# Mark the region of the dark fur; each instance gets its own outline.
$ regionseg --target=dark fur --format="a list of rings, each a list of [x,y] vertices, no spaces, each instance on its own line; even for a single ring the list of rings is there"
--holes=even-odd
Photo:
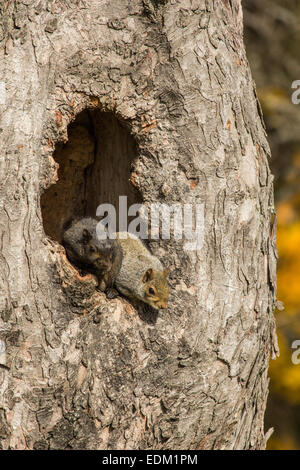
[[[96,228],[98,221],[90,217],[74,221],[68,229],[63,233],[62,242],[66,250],[67,256],[72,263],[79,268],[83,269],[96,275],[99,281],[99,286],[102,291],[113,286],[120,269],[122,261],[122,251],[119,244],[116,240],[107,239],[105,240],[98,240],[96,232]]]

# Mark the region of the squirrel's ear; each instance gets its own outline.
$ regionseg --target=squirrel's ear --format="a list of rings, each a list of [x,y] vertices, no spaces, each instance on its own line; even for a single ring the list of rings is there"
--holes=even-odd
[[[144,283],[148,281],[153,279],[153,269],[151,268],[149,269],[148,269],[144,275],[142,280]]]
[[[86,229],[84,229],[82,233],[83,241],[84,244],[87,244],[92,238],[92,237],[88,230]]]
[[[163,273],[166,278],[168,275],[168,270],[165,268],[164,267]]]

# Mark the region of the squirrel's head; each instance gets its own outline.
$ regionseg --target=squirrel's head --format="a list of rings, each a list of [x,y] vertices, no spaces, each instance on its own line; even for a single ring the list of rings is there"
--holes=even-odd
[[[168,272],[166,268],[162,271],[154,270],[151,268],[145,272],[142,279],[143,287],[143,301],[151,306],[156,309],[163,309],[167,308],[169,293],[169,288],[167,278]]]
[[[108,243],[104,246],[103,242],[93,237],[87,229],[84,229],[82,233],[82,240],[85,250],[86,261],[94,265],[94,267],[105,268],[110,266],[113,260],[113,252],[111,248],[110,243]]]

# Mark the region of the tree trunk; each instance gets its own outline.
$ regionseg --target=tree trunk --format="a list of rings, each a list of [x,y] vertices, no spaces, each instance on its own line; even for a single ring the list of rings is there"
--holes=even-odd
[[[269,149],[242,39],[242,14],[240,0],[83,0],[65,1],[14,0],[1,2],[0,51],[1,166],[0,341],[0,440],[3,449],[260,449],[266,447],[263,420],[268,390],[268,364],[270,352],[276,352],[273,312],[275,301],[275,245],[272,177],[268,165]],[[128,195],[128,203],[205,204],[204,244],[198,251],[185,251],[184,240],[152,240],[151,249],[168,267],[171,292],[168,309],[157,312],[135,309],[125,297],[110,299],[98,290],[93,274],[82,275],[68,262],[60,239],[63,225],[72,216],[93,215],[100,202],[116,203],[119,195]]]

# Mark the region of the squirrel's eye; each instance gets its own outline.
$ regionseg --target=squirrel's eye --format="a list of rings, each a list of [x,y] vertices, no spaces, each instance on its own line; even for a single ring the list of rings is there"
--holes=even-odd
[[[91,245],[89,249],[91,253],[92,251],[92,253],[96,252],[96,248],[95,247]]]
[[[153,295],[155,294],[155,290],[151,287],[149,289],[149,293]]]

